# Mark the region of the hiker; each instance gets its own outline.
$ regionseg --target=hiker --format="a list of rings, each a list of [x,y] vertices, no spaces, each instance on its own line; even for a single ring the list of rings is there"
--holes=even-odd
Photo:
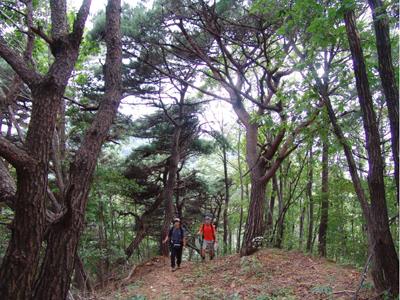
[[[203,223],[200,227],[198,234],[202,237],[201,252],[201,256],[203,261],[205,260],[205,256],[206,250],[208,250],[210,257],[211,261],[214,257],[214,245],[217,244],[216,235],[216,231],[215,227],[212,223],[212,219],[210,216],[206,216]]]
[[[176,265],[179,270],[181,264],[182,258],[183,247],[186,247],[186,238],[184,230],[181,225],[181,221],[178,217],[173,220],[173,225],[169,231],[169,233],[165,238],[162,243],[166,243],[169,239],[170,243],[171,259],[171,265],[172,271],[176,271]]]

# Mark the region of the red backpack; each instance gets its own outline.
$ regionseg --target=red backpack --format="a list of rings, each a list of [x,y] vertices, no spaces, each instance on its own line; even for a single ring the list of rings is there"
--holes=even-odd
[[[214,241],[216,241],[215,230],[214,225],[212,224],[207,225],[210,226],[211,226],[212,230],[213,238]],[[204,241],[204,228],[206,224],[203,223],[202,226],[202,238]]]

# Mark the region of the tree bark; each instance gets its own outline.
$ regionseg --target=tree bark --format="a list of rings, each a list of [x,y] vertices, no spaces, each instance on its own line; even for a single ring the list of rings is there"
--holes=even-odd
[[[229,181],[227,167],[227,151],[225,141],[224,139],[222,142],[223,144],[222,146],[223,158],[224,177],[225,193],[223,217],[223,250],[225,254],[227,253],[228,249],[228,233],[229,229],[228,218],[228,209],[230,197],[229,194]]]
[[[378,68],[383,90],[385,97],[389,115],[391,138],[392,153],[394,162],[394,167],[395,181],[397,189],[397,199],[399,199],[399,93],[395,73],[392,60],[392,52],[391,48],[389,24],[388,16],[381,0],[367,0],[371,9],[373,18],[378,56]]]
[[[274,246],[275,247],[280,249],[282,246],[284,230],[284,218],[285,214],[284,210],[283,187],[282,176],[280,177],[279,184],[277,176],[273,176],[273,188],[276,192],[276,193],[278,200],[278,206],[279,216],[277,222],[277,231]]]
[[[328,179],[329,173],[329,145],[327,140],[323,140],[322,159],[322,185],[321,198],[322,196],[321,205],[321,213],[319,229],[318,238],[319,243],[318,244],[318,252],[320,256],[325,257],[327,256],[326,249],[326,239],[328,224],[329,197],[328,190],[329,192],[329,183]]]
[[[181,183],[180,171],[181,171],[183,167],[183,162],[180,167],[179,166],[176,175],[176,188],[175,199],[175,203],[177,214],[179,218],[182,218],[184,205],[185,203],[184,199],[183,198],[181,202],[180,191],[180,181]]]
[[[33,70],[31,65],[27,63],[17,54],[6,45],[4,39],[0,36],[0,54],[29,87],[32,94],[32,110],[25,143],[22,151],[18,147],[10,149],[0,146],[0,154],[15,166],[17,173],[17,192],[14,208],[15,214],[10,241],[0,269],[0,293],[4,299],[28,299],[31,295],[33,284],[35,278],[39,260],[39,255],[44,233],[46,212],[45,201],[47,194],[49,163],[49,154],[56,121],[57,112],[68,81],[77,59],[84,26],[90,8],[90,1],[84,1],[81,7],[79,16],[71,34],[66,31],[61,35],[53,34],[51,46],[55,60],[51,66],[47,75],[43,76]],[[60,20],[52,17],[52,27],[56,27]],[[57,9],[57,3],[52,3],[52,10]]]
[[[164,220],[161,237],[161,241],[167,236],[169,231],[170,225],[175,213],[175,209],[173,203],[173,198],[174,190],[176,182],[176,177],[178,169],[178,165],[180,160],[180,137],[182,129],[181,125],[176,125],[173,133],[171,154],[168,160],[168,175],[166,184],[163,191],[164,205],[165,212],[164,216]],[[162,255],[169,256],[169,243],[161,243]]]
[[[273,238],[272,236],[274,224],[273,223],[273,218],[275,206],[275,199],[277,196],[278,190],[277,192],[276,185],[272,184],[272,191],[270,200],[269,205],[267,220],[266,225],[266,231],[268,239],[270,240]]]
[[[69,290],[79,238],[84,226],[84,220],[90,186],[101,147],[106,138],[111,125],[117,112],[121,97],[121,77],[122,51],[120,31],[120,0],[109,0],[106,11],[106,38],[107,51],[105,67],[105,92],[94,120],[86,133],[83,141],[70,166],[70,179],[64,197],[67,208],[67,212],[63,219],[52,226],[48,234],[46,251],[39,276],[35,285],[33,299],[65,299]]]
[[[249,210],[247,219],[245,227],[245,234],[243,238],[243,246],[241,250],[241,255],[244,256],[254,253],[256,249],[253,245],[253,238],[256,237],[263,236],[264,226],[263,220],[264,214],[265,193],[266,189],[266,185],[263,183],[256,182],[251,185],[251,197]]]
[[[308,252],[312,252],[312,242],[314,227],[314,206],[312,193],[313,179],[313,148],[312,145],[309,151],[309,164],[307,190],[307,197],[309,201],[308,220],[308,233],[307,240],[306,249]]]
[[[213,213],[214,217],[215,216],[214,226],[215,224],[216,230],[216,235],[217,233],[219,228],[221,212],[222,211],[223,201],[224,199],[222,195],[221,195],[217,202],[217,204],[214,212]]]
[[[239,126],[238,137],[237,155],[238,165],[239,174],[240,190],[240,210],[239,223],[238,234],[236,252],[239,253],[241,245],[242,224],[243,222],[243,212],[244,192],[244,186],[243,177],[242,164],[241,155],[240,157],[241,151],[240,147],[241,145],[241,129]]]
[[[359,102],[361,109],[366,141],[366,148],[368,155],[369,172],[368,173],[368,184],[371,202],[369,230],[372,238],[371,250],[374,256],[373,261],[373,275],[383,272],[383,276],[373,276],[375,286],[378,292],[382,292],[388,289],[393,296],[397,296],[399,291],[399,263],[398,258],[390,231],[385,193],[385,186],[383,176],[384,171],[383,164],[378,127],[367,75],[365,63],[359,35],[356,26],[356,19],[353,11],[349,10],[345,12],[344,19],[352,57]]]
[[[17,171],[18,176],[17,191],[18,189],[17,199],[14,203],[14,207],[15,215],[12,226],[12,235],[5,255],[3,259],[2,266],[0,272],[0,293],[4,299],[26,299],[29,297],[38,264],[39,254],[45,223],[45,208],[43,200],[46,194],[47,180],[47,175],[46,170],[37,166],[25,172]]]
[[[303,248],[304,232],[304,225],[305,211],[306,207],[305,204],[301,204],[302,207],[300,207],[301,211],[300,217],[299,234],[299,249],[301,250]]]
[[[243,240],[243,244],[240,252],[241,256],[249,255],[255,252],[257,250],[253,246],[252,240],[256,237],[263,236],[264,230],[264,210],[265,202],[266,182],[259,179],[264,175],[265,171],[262,160],[258,159],[257,143],[258,135],[258,124],[247,124],[246,129],[246,158],[248,166],[250,170],[251,185],[250,194],[250,201]]]

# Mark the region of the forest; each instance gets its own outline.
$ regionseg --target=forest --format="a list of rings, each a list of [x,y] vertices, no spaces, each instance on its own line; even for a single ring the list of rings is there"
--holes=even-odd
[[[391,0],[156,0],[152,1],[90,0],[2,0],[0,4],[0,300],[156,299],[397,299],[399,292],[399,73],[399,2]],[[180,218],[187,240],[183,255],[183,270],[168,274],[168,265],[159,263],[170,254],[169,244],[162,241],[169,235],[174,218]],[[211,216],[218,244],[215,260],[202,263],[198,232],[205,216]],[[273,280],[284,280],[291,267],[297,267],[296,280],[300,282],[326,268],[329,280],[304,287],[292,282],[278,291]],[[154,284],[179,286],[182,291],[174,295],[156,293],[143,274],[153,265]],[[223,287],[211,289],[203,272],[225,280]],[[329,268],[336,268],[338,281],[352,286],[337,289]],[[205,280],[201,288],[193,287],[200,276]],[[228,276],[238,266],[240,279]]]

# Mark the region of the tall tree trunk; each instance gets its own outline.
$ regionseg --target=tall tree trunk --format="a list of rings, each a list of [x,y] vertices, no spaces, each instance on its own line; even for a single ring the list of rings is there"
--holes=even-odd
[[[371,204],[369,230],[373,238],[372,249],[374,256],[374,268],[377,273],[383,272],[383,281],[380,275],[373,278],[376,289],[379,292],[389,289],[392,295],[397,296],[399,291],[399,263],[398,258],[390,231],[386,201],[385,194],[385,188],[383,176],[384,171],[380,143],[379,132],[371,94],[360,40],[356,25],[356,19],[353,11],[349,10],[345,12],[344,19],[353,61],[353,65],[359,101],[362,113],[363,124],[365,133],[369,167],[368,182]]]
[[[236,250],[237,254],[238,253],[240,252],[241,242],[242,227],[243,221],[243,204],[241,204],[240,207],[239,223],[238,234]]]
[[[175,209],[173,203],[173,198],[174,190],[176,182],[176,176],[180,159],[180,149],[179,145],[180,141],[180,135],[182,130],[181,126],[175,126],[173,137],[173,141],[171,153],[168,164],[168,175],[166,185],[163,190],[164,206],[165,212],[164,217],[164,221],[162,230],[161,241],[167,236],[169,231],[170,225],[175,213]],[[162,254],[165,256],[169,256],[169,243],[164,243],[166,244],[161,243]]]
[[[284,215],[285,215],[284,211],[283,186],[282,178],[280,175],[279,185],[278,182],[277,176],[274,176],[272,180],[273,180],[273,185],[277,195],[278,201],[278,206],[279,216],[277,222],[277,229],[274,247],[278,248],[282,248],[283,237],[284,229]]]
[[[38,264],[40,248],[42,240],[45,223],[45,208],[43,199],[45,198],[47,186],[47,169],[37,165],[33,168],[30,168],[23,174],[17,171],[18,176],[17,189],[17,198],[14,204],[15,215],[12,226],[12,235],[5,255],[3,259],[0,271],[0,295],[5,299],[29,299]],[[42,160],[47,161],[47,155],[38,149],[42,156]],[[42,144],[44,149],[46,144]]]
[[[258,158],[257,144],[258,132],[258,124],[248,124],[246,127],[246,158],[250,173],[251,184],[250,195],[250,201],[243,240],[243,244],[240,252],[241,256],[249,255],[255,252],[256,250],[253,245],[253,238],[263,236],[264,226],[264,208],[265,202],[266,182],[259,180],[264,174],[264,169],[262,163]]]
[[[120,0],[109,0],[106,10],[106,38],[107,51],[105,67],[105,92],[94,120],[86,133],[82,144],[78,150],[73,161],[70,166],[70,179],[64,196],[66,205],[68,210],[64,217],[52,226],[47,237],[47,246],[40,273],[35,286],[33,299],[49,300],[54,299],[65,299],[69,290],[79,238],[84,227],[84,220],[90,186],[98,157],[100,153],[101,147],[106,138],[117,111],[121,98],[121,79],[122,49],[120,31]]]
[[[338,140],[342,146],[345,154],[353,184],[359,202],[362,209],[363,215],[366,221],[367,225],[367,234],[369,250],[370,253],[374,253],[374,249],[375,239],[371,230],[372,227],[368,224],[372,224],[370,212],[370,207],[368,202],[367,197],[362,186],[361,178],[359,176],[357,167],[351,147],[349,145],[339,124],[331,103],[329,97],[325,94],[321,92],[321,96],[323,97],[334,132]],[[383,274],[383,270],[377,270],[373,265],[373,277],[376,277],[375,281],[380,280],[384,278]]]
[[[328,224],[329,195],[328,193],[329,187],[328,177],[329,173],[329,167],[328,163],[329,155],[329,147],[328,140],[323,140],[322,159],[322,186],[321,197],[322,195],[321,204],[321,213],[319,229],[318,238],[319,243],[318,244],[318,252],[321,257],[326,257],[327,253],[326,252],[326,239]]]
[[[54,56],[54,61],[45,77],[33,70],[31,62],[24,61],[18,54],[8,47],[4,39],[0,36],[0,55],[14,70],[29,87],[32,95],[32,111],[24,146],[20,148],[0,137],[0,154],[16,167],[17,175],[17,191],[15,205],[15,215],[11,238],[0,269],[0,295],[5,299],[24,300],[30,298],[39,260],[39,255],[45,228],[45,202],[48,186],[49,156],[57,115],[65,89],[77,59],[84,26],[89,11],[90,1],[84,1],[74,24],[73,32],[69,34],[66,19],[66,8],[64,1],[51,1],[50,5],[52,13],[51,19],[52,27],[51,37],[52,41],[50,46]],[[28,29],[32,24],[32,1],[25,1],[28,9],[27,18]]]
[[[244,246],[241,250],[241,256],[252,254],[256,250],[253,245],[253,237],[263,236],[264,222],[263,224],[264,211],[265,195],[266,187],[265,183],[253,182],[251,186],[251,197],[249,210],[247,219],[245,227],[245,234],[243,238],[243,242]]]
[[[350,146],[347,140],[339,123],[329,97],[328,92],[327,86],[320,80],[314,67],[310,65],[311,70],[313,71],[314,77],[317,83],[319,93],[327,109],[328,116],[332,125],[333,131],[338,141],[341,145],[343,149],[347,162],[350,175],[352,180],[353,186],[362,210],[363,215],[368,225],[371,223],[370,211],[370,207],[368,202],[368,198],[363,188],[360,176],[358,172],[357,164],[353,154],[352,148]],[[371,227],[367,226],[367,235],[369,248],[371,253],[373,248],[373,241],[374,239],[369,229]]]
[[[59,117],[58,126],[59,147],[60,152],[60,156],[61,162],[64,162],[66,158],[66,139],[67,141],[66,132],[66,102],[64,98],[62,101]],[[67,180],[68,171],[64,164],[62,164],[62,174],[65,180],[66,178]]]
[[[372,13],[375,32],[377,50],[379,63],[378,68],[387,105],[389,116],[391,135],[391,139],[392,153],[394,162],[395,180],[397,191],[397,199],[399,199],[399,93],[395,74],[395,70],[393,66],[390,38],[389,22],[386,10],[381,0],[368,0]]]
[[[25,168],[17,168],[17,201],[15,201],[15,214],[11,239],[0,270],[0,294],[7,299],[26,299],[30,293],[38,264],[40,247],[42,243],[45,226],[45,201],[47,194],[49,163],[49,157],[55,126],[57,112],[65,87],[64,83],[56,86],[48,81],[31,88],[33,101],[31,118],[25,143],[25,147],[35,163],[30,166],[26,165]]]
[[[305,211],[306,207],[305,204],[302,204],[300,208],[301,212],[300,217],[299,234],[299,249],[301,250],[303,248],[304,232],[304,225]]]
[[[264,230],[264,211],[266,187],[267,182],[259,179],[263,177],[265,170],[262,160],[258,159],[257,143],[258,135],[258,124],[247,124],[246,129],[246,158],[250,173],[251,186],[250,201],[243,240],[243,244],[240,253],[241,256],[249,255],[255,252],[256,250],[253,245],[253,238],[263,236]]]
[[[217,205],[213,214],[215,216],[215,220],[214,224],[216,227],[218,233],[218,231],[220,222],[220,218],[223,204],[223,201],[224,199],[222,195],[221,198],[217,201]]]
[[[181,201],[180,198],[180,180],[181,182],[180,173],[181,169],[182,171],[183,165],[182,163],[180,168],[178,168],[176,175],[176,188],[175,199],[175,203],[177,214],[179,218],[182,218],[183,214],[182,212],[184,205],[184,201]]]
[[[229,234],[228,235],[228,253],[232,253],[232,248],[233,244],[232,237],[232,233],[233,231],[229,225],[228,230]]]
[[[275,205],[275,199],[277,196],[278,190],[277,192],[276,185],[274,184],[272,184],[272,191],[270,200],[269,204],[268,215],[266,224],[266,228],[267,236],[269,240],[272,240],[273,226],[273,217]]]
[[[240,193],[240,210],[239,223],[238,234],[236,252],[239,253],[241,245],[242,224],[243,222],[243,212],[244,192],[244,187],[243,176],[241,155],[241,129],[239,126],[238,136],[237,153],[238,167],[239,173]]]
[[[53,100],[57,106],[63,86],[51,92],[47,92],[39,85],[32,89],[33,102],[31,120],[28,130],[28,135],[24,145],[28,155],[32,158],[32,165],[28,164],[22,167],[16,166],[18,180],[16,200],[12,205],[15,211],[15,217],[13,221],[11,238],[0,269],[0,296],[5,299],[25,299],[29,297],[38,264],[39,254],[45,223],[45,198],[47,187],[48,153],[50,146],[50,131],[54,124],[56,112],[51,108]],[[8,101],[14,101],[22,84],[21,78],[15,74],[13,88],[10,92],[14,95],[7,95]],[[33,8],[31,1],[26,1],[26,25],[32,25]],[[8,172],[2,162],[0,162],[4,168],[6,179],[12,180],[6,176]],[[11,182],[10,188],[7,192],[12,192],[14,186]],[[27,47],[33,47],[28,44],[33,42],[29,37]],[[28,65],[27,57],[23,59]],[[1,183],[8,185],[10,181]]]
[[[229,196],[229,182],[227,166],[227,153],[225,141],[223,141],[222,149],[223,155],[224,178],[225,189],[225,193],[223,217],[223,250],[226,255],[228,247],[228,232],[229,228],[228,219],[228,209],[230,197]]]
[[[173,120],[168,116],[174,127],[173,138],[172,136],[171,154],[168,160],[168,167],[167,180],[162,194],[164,199],[164,211],[165,209],[163,226],[160,239],[160,246],[162,255],[167,256],[169,255],[169,243],[162,243],[162,241],[168,234],[171,222],[176,212],[173,202],[173,197],[177,179],[178,167],[181,158],[180,155],[182,140],[181,136],[184,124],[185,104],[185,99],[188,86],[187,84],[182,84],[179,90],[180,97],[176,104],[178,105],[179,113],[177,120]]]
[[[309,164],[307,189],[306,191],[309,202],[308,219],[308,235],[307,240],[306,249],[308,252],[312,252],[312,242],[314,226],[314,206],[312,193],[313,179],[313,148],[312,145],[309,151]]]

